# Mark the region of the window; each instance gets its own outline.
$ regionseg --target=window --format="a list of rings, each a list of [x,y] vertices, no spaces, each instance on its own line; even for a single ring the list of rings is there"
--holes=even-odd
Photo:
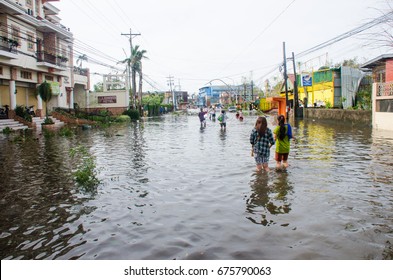
[[[0,67],[0,75],[3,75],[3,67]]]
[[[21,78],[23,79],[27,79],[32,80],[32,72],[26,71],[21,71],[20,74],[21,74]]]
[[[34,49],[34,35],[31,33],[27,33],[27,43],[28,51],[32,51],[32,52],[36,51]]]

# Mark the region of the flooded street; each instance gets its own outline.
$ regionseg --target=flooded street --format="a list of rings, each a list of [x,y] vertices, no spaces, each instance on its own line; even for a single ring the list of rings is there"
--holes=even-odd
[[[230,113],[226,132],[221,131],[218,122],[208,121],[206,129],[200,130],[198,116],[174,115],[148,119],[137,123],[115,125],[105,129],[79,130],[74,137],[33,137],[23,142],[11,142],[9,136],[0,133],[0,259],[199,259],[325,259],[393,259],[393,136],[374,132],[369,128],[334,123],[305,120],[293,124],[293,131],[298,140],[292,143],[288,172],[256,173],[255,162],[250,153],[249,136],[257,116],[247,116],[241,123]],[[70,149],[80,145],[86,146],[95,157],[100,184],[95,191],[83,191],[72,181],[72,166],[69,154]],[[275,167],[273,147],[269,167]],[[268,123],[273,128],[271,116]]]

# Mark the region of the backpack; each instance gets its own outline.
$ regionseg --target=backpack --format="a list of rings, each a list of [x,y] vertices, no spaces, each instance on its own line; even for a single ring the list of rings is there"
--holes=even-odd
[[[218,117],[218,121],[221,122],[223,121],[223,115],[222,114]]]
[[[287,125],[287,133],[289,141],[291,138],[292,140],[292,129],[290,125],[288,123]]]

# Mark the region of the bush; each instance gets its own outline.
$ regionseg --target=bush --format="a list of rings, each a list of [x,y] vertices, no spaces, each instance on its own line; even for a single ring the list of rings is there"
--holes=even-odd
[[[70,128],[66,127],[62,127],[59,131],[59,135],[62,136],[66,137],[70,137],[74,135],[74,133]]]
[[[13,132],[12,128],[8,127],[6,127],[1,131],[5,134],[11,134],[9,133]]]
[[[70,155],[73,161],[73,166],[78,167],[73,172],[74,179],[78,185],[88,190],[94,189],[101,181],[95,176],[97,176],[95,160],[95,157],[90,154],[87,149],[83,146],[79,146],[70,150]]]
[[[15,114],[20,117],[29,122],[32,122],[32,117],[28,112],[23,106],[17,105],[19,106],[16,106],[15,110]]]
[[[126,115],[120,115],[122,116],[118,116],[116,119],[116,122],[127,122],[131,121],[131,120],[130,116]]]
[[[123,115],[125,115],[129,116],[131,120],[139,120],[140,118],[139,111],[137,110],[129,109],[125,111],[124,110]]]

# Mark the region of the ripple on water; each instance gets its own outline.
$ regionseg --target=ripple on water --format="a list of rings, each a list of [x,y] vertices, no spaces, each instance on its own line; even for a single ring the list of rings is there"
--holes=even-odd
[[[218,124],[208,121],[206,129],[200,130],[197,116],[167,116],[130,124],[110,127],[104,132],[98,130],[82,131],[71,139],[64,138],[42,139],[28,145],[14,145],[0,139],[1,160],[7,164],[0,167],[1,188],[0,217],[2,221],[0,240],[2,259],[366,259],[389,258],[389,242],[393,242],[392,218],[393,194],[391,186],[393,142],[373,135],[371,131],[340,125],[302,121],[293,125],[297,141],[292,143],[288,172],[255,173],[255,161],[250,155],[249,134],[255,122],[255,116],[247,116],[242,124],[230,113],[227,130],[221,131]],[[84,144],[95,157],[100,184],[95,193],[82,193],[72,181],[69,148]],[[273,147],[269,164],[273,168],[275,164]]]

